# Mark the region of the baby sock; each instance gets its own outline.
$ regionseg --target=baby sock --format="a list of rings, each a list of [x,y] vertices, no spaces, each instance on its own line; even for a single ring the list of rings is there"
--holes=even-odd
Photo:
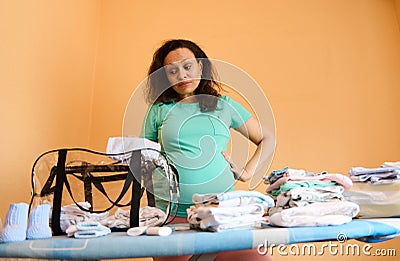
[[[39,205],[34,208],[31,212],[29,216],[29,223],[27,233],[27,239],[43,239],[52,237],[52,233],[50,228],[49,225],[50,209],[50,205],[48,204],[42,204],[44,205]]]
[[[1,235],[0,242],[13,242],[24,241],[26,238],[27,221],[28,211],[28,205],[25,203],[15,203],[11,204],[7,214],[4,228]]]

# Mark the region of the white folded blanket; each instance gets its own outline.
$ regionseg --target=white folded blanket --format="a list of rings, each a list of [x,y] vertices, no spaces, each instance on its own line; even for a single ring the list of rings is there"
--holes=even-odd
[[[216,231],[217,232],[228,229],[254,228],[258,228],[261,226],[261,222],[265,221],[267,219],[263,217],[258,215],[246,215],[238,217],[232,218],[228,221],[230,222],[224,222],[227,220],[221,220],[221,218],[213,216],[205,219],[201,220],[200,224],[200,228],[212,231]]]
[[[356,203],[345,201],[340,201],[338,202],[327,202],[315,203],[302,207],[295,207],[283,210],[274,214],[270,218],[270,224],[274,226],[290,227],[299,226],[317,226],[338,225],[350,222],[360,211],[360,207]]]
[[[144,138],[134,137],[109,137],[106,152],[108,154],[117,154],[131,151],[141,149],[142,156],[150,160],[155,159],[155,160],[159,158],[159,152],[161,148],[160,144]],[[110,158],[117,160],[125,160],[129,159],[132,155],[127,154],[125,155],[114,155]]]

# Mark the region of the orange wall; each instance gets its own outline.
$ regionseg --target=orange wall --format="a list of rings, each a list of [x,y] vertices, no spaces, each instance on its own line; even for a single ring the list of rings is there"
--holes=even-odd
[[[96,0],[60,0],[56,1],[48,0],[0,0],[0,113],[1,124],[0,139],[0,178],[0,217],[4,221],[10,202],[29,202],[30,192],[30,172],[35,159],[42,153],[50,149],[73,146],[89,146],[89,128],[91,109],[95,58],[99,27],[100,2]]]
[[[331,0],[279,1],[265,0],[231,1],[227,0],[215,1],[209,0],[189,2],[184,1],[86,0],[36,0],[0,0],[0,84],[2,92],[0,99],[2,129],[1,138],[2,149],[0,155],[2,170],[0,217],[4,219],[9,203],[29,200],[30,169],[35,158],[44,151],[58,147],[82,146],[104,151],[108,136],[121,136],[124,112],[131,95],[144,78],[154,51],[164,39],[182,37],[197,41],[212,58],[229,62],[242,68],[258,82],[270,101],[276,119],[277,149],[271,169],[287,166],[315,171],[323,170],[345,173],[353,166],[378,166],[385,161],[398,161],[400,153],[400,43],[400,0]],[[142,119],[132,117],[126,120],[139,127]],[[400,240],[393,240],[383,245],[393,248]],[[257,189],[264,192],[265,186],[261,185]]]
[[[397,15],[397,17],[399,24],[399,29],[400,27],[400,0],[394,0],[395,7]]]

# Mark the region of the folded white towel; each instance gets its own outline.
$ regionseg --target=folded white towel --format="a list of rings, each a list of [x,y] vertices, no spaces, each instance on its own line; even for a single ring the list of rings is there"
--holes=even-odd
[[[274,226],[289,227],[317,226],[321,226],[338,225],[344,224],[349,222],[353,219],[351,217],[343,215],[328,215],[316,217],[314,216],[301,216],[301,215],[289,218],[287,217],[283,217],[281,213],[274,213],[270,218],[270,224]]]
[[[312,226],[335,225],[343,224],[351,221],[360,211],[360,207],[356,203],[345,201],[339,201],[337,202],[318,202],[302,207],[295,207],[283,210],[280,212],[273,214],[270,218],[271,225],[288,227],[299,226]]]
[[[249,214],[247,215],[239,216],[231,218],[224,218],[220,216],[212,216],[201,220],[200,223],[200,228],[203,229],[209,229],[215,231],[230,228],[238,228],[246,226],[247,227],[254,227],[258,225],[263,221],[266,219],[259,215],[253,215]]]
[[[155,159],[155,160],[159,158],[159,152],[161,148],[160,144],[144,138],[134,137],[109,137],[106,152],[108,154],[117,154],[131,151],[141,149],[141,152],[144,157],[151,160]],[[127,160],[132,156],[128,154],[126,155],[114,155],[110,158],[117,160]]]

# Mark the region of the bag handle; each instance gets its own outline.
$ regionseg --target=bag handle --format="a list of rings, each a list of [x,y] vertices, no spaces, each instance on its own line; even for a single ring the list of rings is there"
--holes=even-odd
[[[108,194],[105,190],[102,184],[104,182],[108,182],[122,180],[126,180],[127,176],[128,176],[128,172],[111,176],[103,177],[96,177],[94,176],[89,172],[84,173],[89,177],[89,180],[85,179],[83,176],[79,176],[72,173],[71,174],[71,175],[84,183],[86,187],[85,188],[85,199],[89,198],[91,197],[91,187],[88,187],[92,184],[105,196],[110,203],[114,203],[114,201],[110,198]],[[122,207],[124,207],[130,205],[130,201],[129,203],[123,204],[116,203],[115,206]],[[90,209],[85,209],[85,211],[88,211],[93,212],[92,209],[92,205]],[[68,178],[69,177],[66,177],[67,182],[69,183]],[[92,203],[91,199],[86,201],[88,201]],[[90,188],[90,190],[87,190],[87,188]],[[66,176],[68,176],[68,172],[67,174]],[[103,210],[101,211],[105,211],[107,210]]]
[[[133,181],[133,175],[129,175],[129,172],[128,175],[127,175],[121,192],[116,201],[111,201],[113,200],[109,199],[112,204],[111,206],[103,210],[99,210],[97,211],[93,210],[89,210],[79,205],[79,204],[75,199],[72,192],[69,182],[66,178],[65,180],[65,185],[70,196],[73,201],[78,208],[84,211],[94,213],[101,213],[107,211],[108,211],[114,207],[114,206],[118,206],[119,203],[125,195],[128,190],[130,186]],[[108,195],[105,194],[107,198],[109,198]]]

